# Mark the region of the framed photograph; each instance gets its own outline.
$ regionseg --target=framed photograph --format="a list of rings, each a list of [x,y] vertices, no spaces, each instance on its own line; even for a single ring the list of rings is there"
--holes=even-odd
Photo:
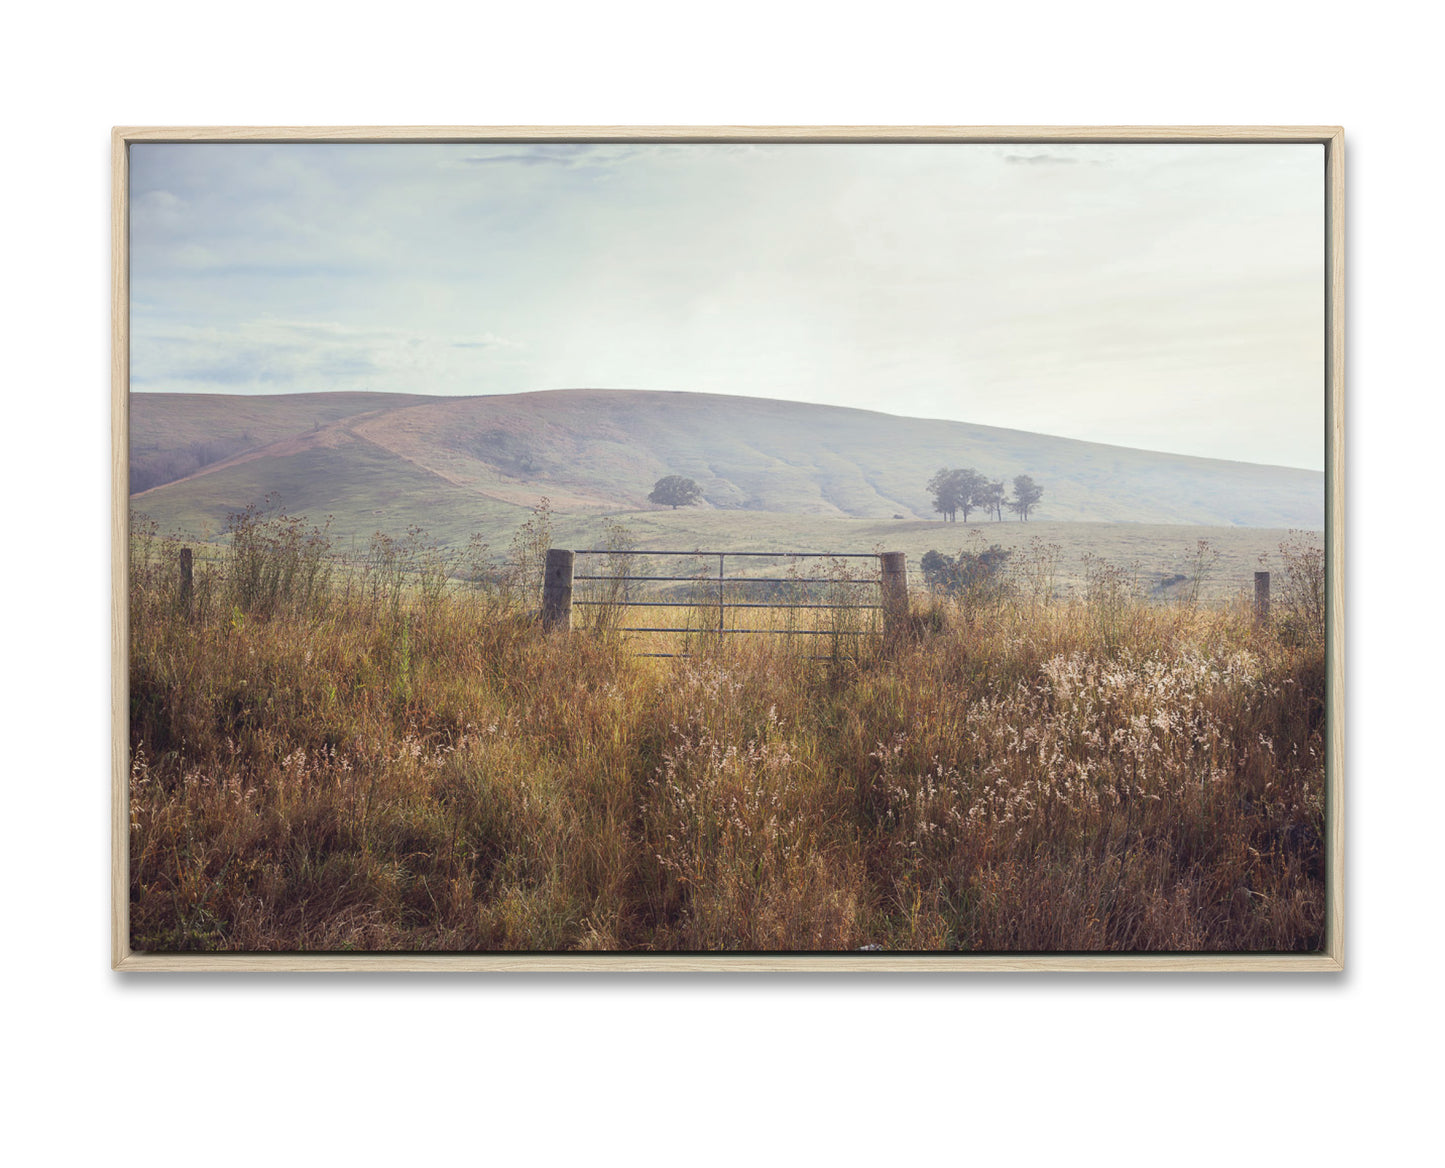
[[[120,128],[113,133],[113,964],[118,970],[1327,971],[1343,969],[1342,624],[1342,130],[1276,127]]]

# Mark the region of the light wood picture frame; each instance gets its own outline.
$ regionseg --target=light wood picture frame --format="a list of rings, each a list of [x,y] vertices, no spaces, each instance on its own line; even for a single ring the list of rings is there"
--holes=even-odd
[[[1343,129],[1332,126],[854,126],[220,127],[115,127],[112,136],[112,776],[112,968],[125,972],[639,972],[1314,972],[1344,969],[1344,703],[1343,621],[1344,202]],[[984,144],[1032,149],[1047,146],[1175,144],[1316,144],[1323,150],[1322,270],[1324,447],[1324,646],[1323,943],[1310,952],[1087,952],[950,953],[834,952],[390,952],[145,952],[131,947],[131,792],[132,773],[130,665],[132,302],[131,273],[131,149],[137,145],[242,143],[473,144],[530,146],[554,144]]]

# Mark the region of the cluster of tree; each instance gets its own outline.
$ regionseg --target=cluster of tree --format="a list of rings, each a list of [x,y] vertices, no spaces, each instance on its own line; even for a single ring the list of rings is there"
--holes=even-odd
[[[669,475],[657,480],[648,498],[650,502],[661,505],[669,505],[674,509],[680,506],[688,506],[700,500],[702,492],[700,487],[694,480],[678,475]]]
[[[964,522],[968,522],[971,510],[977,509],[1001,522],[1005,507],[1025,521],[1042,497],[1043,491],[1028,474],[1016,476],[1013,481],[1013,497],[1009,498],[1003,479],[991,479],[972,468],[942,468],[929,480],[928,488],[934,499],[934,510],[945,516],[945,521],[957,521],[957,513],[962,510]]]
[[[964,597],[973,604],[1002,596],[1007,587],[1004,569],[1011,552],[995,544],[978,552],[961,551],[955,558],[930,549],[922,558],[920,564],[925,580],[931,588],[947,595]]]

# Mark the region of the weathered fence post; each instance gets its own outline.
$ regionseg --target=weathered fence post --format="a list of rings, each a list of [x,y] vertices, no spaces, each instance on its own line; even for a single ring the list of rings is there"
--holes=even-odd
[[[542,594],[541,617],[544,630],[559,628],[570,631],[571,621],[574,551],[552,548],[547,551]]]
[[[193,600],[193,550],[187,547],[180,550],[180,587],[179,596],[181,609],[186,616],[191,615]]]
[[[1256,571],[1254,575],[1255,590],[1254,595],[1254,617],[1256,625],[1262,625],[1268,622],[1270,606],[1270,573],[1266,571]]]
[[[905,554],[901,552],[880,552],[881,572],[881,588],[885,635],[892,637],[900,634],[907,628],[908,598]]]

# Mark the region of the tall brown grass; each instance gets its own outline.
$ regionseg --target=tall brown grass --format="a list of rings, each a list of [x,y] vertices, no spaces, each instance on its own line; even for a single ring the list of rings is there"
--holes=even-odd
[[[190,610],[180,602],[173,549],[146,527],[134,539],[130,654],[131,941],[138,950],[969,950],[973,951],[1312,950],[1322,944],[1324,627],[1309,614],[1310,590],[1273,625],[1256,629],[1247,606],[1146,603],[1100,566],[1092,594],[1060,602],[1043,589],[1016,589],[983,606],[917,598],[911,636],[860,642],[861,653],[813,662],[783,637],[696,638],[691,659],[642,660],[606,620],[574,634],[543,634],[523,597],[504,588],[425,587],[423,551],[380,547],[370,574],[307,573],[305,557],[325,533],[257,518],[220,560],[201,562]],[[405,573],[387,558],[412,554]]]

